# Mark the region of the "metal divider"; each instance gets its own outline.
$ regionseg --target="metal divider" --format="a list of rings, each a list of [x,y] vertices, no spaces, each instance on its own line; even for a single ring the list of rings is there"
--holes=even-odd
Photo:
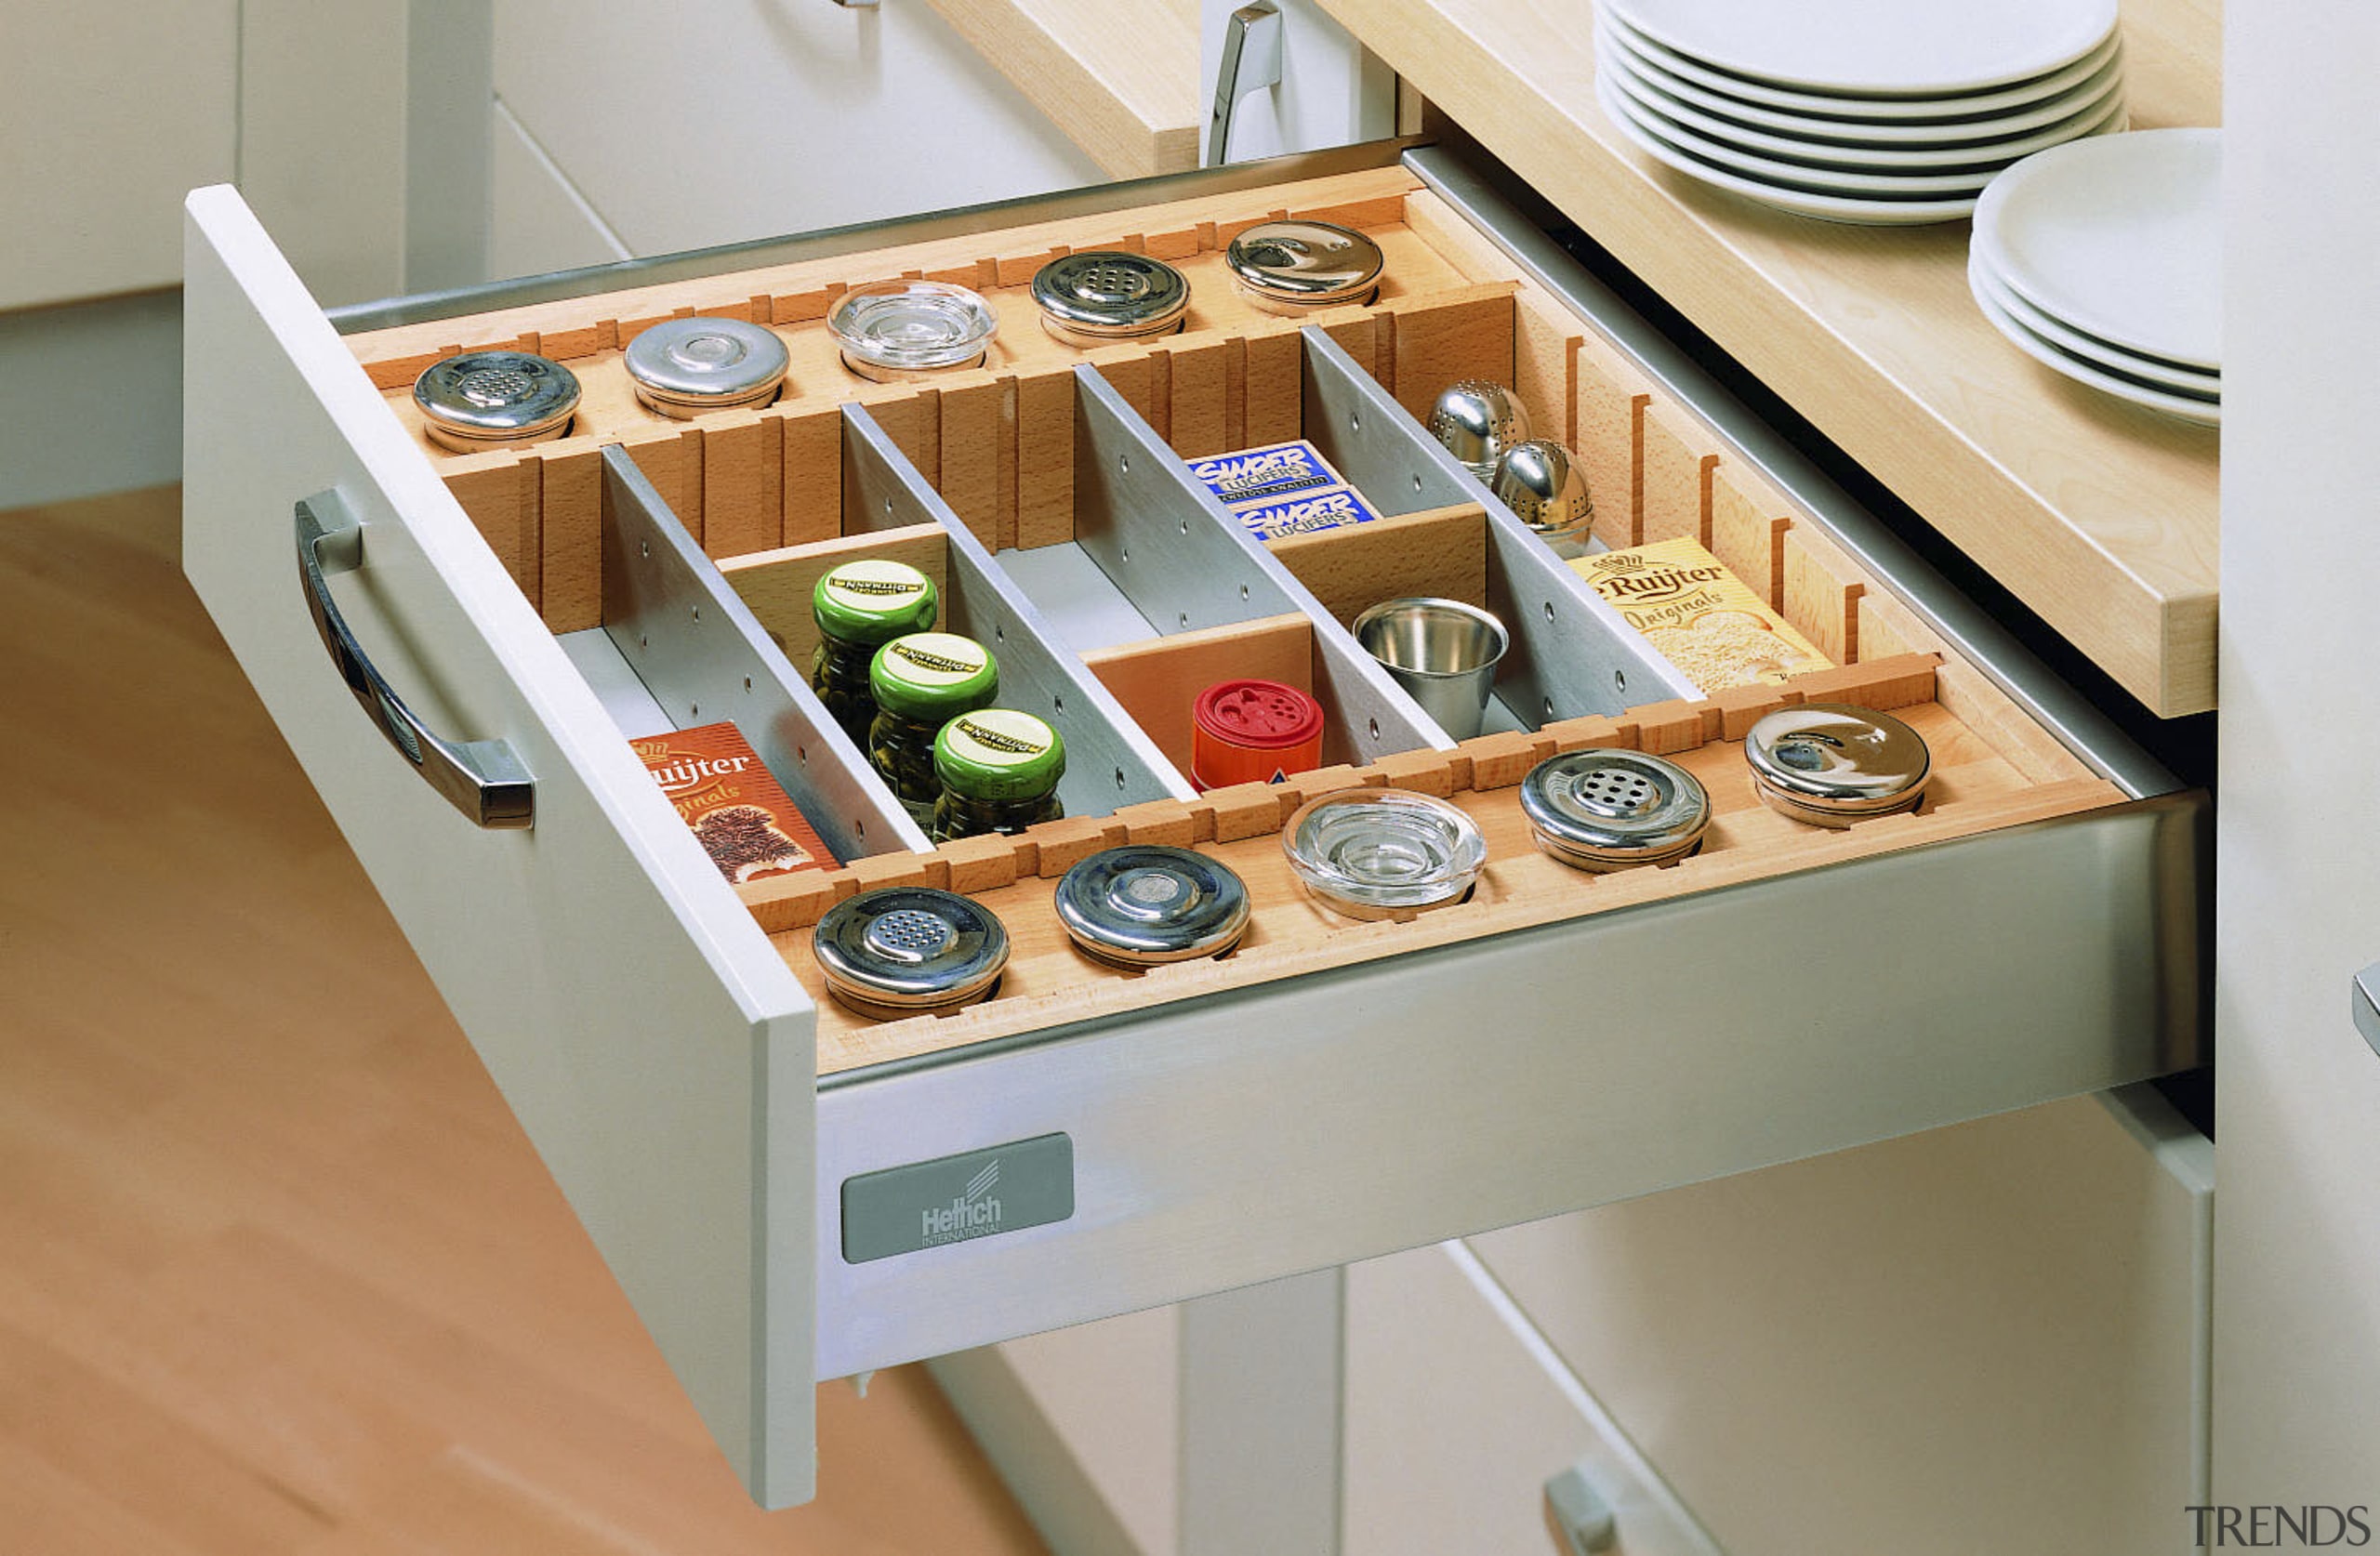
[[[1507,627],[1510,641],[1494,689],[1513,714],[1529,728],[1567,718],[1617,714],[1628,707],[1674,698],[1699,699],[1700,689],[1627,626],[1616,610],[1501,503],[1318,326],[1302,329],[1302,435],[1385,518],[1462,503],[1482,504],[1488,515],[1487,606]]]
[[[924,851],[927,839],[786,657],[622,447],[615,444],[602,449],[602,631],[678,728],[732,719],[838,857],[845,861],[903,850]]]
[[[1193,799],[1197,792],[1082,661],[1064,644],[988,551],[863,407],[843,406],[843,514],[847,534],[932,522],[944,529],[948,547],[942,623],[947,629],[974,639],[990,648],[998,665],[1000,705],[1048,718],[1066,744],[1066,770],[1058,792],[1068,815],[1104,815],[1124,806],[1159,798]]]
[[[1076,367],[1075,542],[1160,633],[1231,625],[1294,612],[1307,616],[1316,642],[1315,695],[1327,714],[1324,763],[1367,764],[1383,756],[1422,748],[1448,749],[1454,744],[1296,578],[1238,523],[1170,448],[1092,367]]]

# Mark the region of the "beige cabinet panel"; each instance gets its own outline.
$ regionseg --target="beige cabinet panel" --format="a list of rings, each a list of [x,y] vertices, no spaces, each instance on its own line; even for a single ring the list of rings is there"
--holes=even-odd
[[[648,255],[856,223],[1103,181],[1107,176],[930,8],[914,3],[850,9],[819,1],[692,0],[664,8],[615,0],[509,0],[496,11],[495,84],[498,96],[631,251]]]
[[[493,210],[489,240],[492,276],[531,275],[627,258],[630,256],[500,100],[493,105],[491,175]]]
[[[2155,1145],[2085,1097],[1475,1237],[1472,1246],[1732,1556],[1805,1556],[1990,1549],[2017,1500],[2024,1532],[2056,1531],[2055,1548],[2118,1556],[2183,1549],[2188,1504],[2202,1500],[2211,1145],[2167,1114],[2144,1124]]]
[[[0,309],[173,284],[180,279],[182,260],[181,197],[193,186],[227,180],[236,172],[238,0],[174,0],[165,5],[14,5],[8,7],[0,66],[0,207],[16,218],[0,255]]]

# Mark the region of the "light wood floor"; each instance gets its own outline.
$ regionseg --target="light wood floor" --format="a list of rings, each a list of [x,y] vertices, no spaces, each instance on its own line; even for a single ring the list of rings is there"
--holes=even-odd
[[[913,1368],[880,1375],[866,1402],[839,1383],[820,1391],[823,1497],[808,1509],[763,1515],[745,1498],[239,675],[178,573],[174,490],[0,515],[0,1550],[36,1556],[1008,1556],[1042,1549],[930,1380]]]

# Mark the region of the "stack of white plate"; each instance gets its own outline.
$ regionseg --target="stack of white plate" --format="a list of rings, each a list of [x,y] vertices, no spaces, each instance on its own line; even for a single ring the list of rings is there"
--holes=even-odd
[[[2147,131],[2057,148],[2021,162],[1992,181],[1977,208],[1969,265],[1970,288],[1984,313],[2015,345],[2060,374],[2144,406],[2201,425],[2219,424],[2221,131],[2206,127]]]
[[[1846,222],[1896,225],[1953,220],[1970,214],[1987,182],[2014,161],[2060,143],[2124,127],[2126,114],[2115,0],[1598,0],[1597,88],[1602,106],[1627,136],[1659,162],[1709,183],[1804,215]]]

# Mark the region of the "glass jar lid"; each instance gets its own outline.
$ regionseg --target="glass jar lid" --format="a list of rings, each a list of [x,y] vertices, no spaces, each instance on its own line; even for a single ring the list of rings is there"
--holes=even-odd
[[[879,1020],[960,1008],[986,996],[1009,960],[1010,943],[1005,928],[994,914],[963,895],[933,888],[894,887],[862,893],[830,906],[813,930],[813,950],[830,990],[846,1004]]]
[[[899,637],[932,628],[938,615],[938,595],[932,580],[917,568],[890,559],[877,558],[843,562],[821,576],[813,590],[813,618],[824,635],[841,641],[875,647]]]
[[[1911,809],[1919,803],[1930,776],[1930,754],[1922,735],[1891,715],[1843,705],[1811,704],[1777,710],[1756,722],[1745,737],[1744,752],[1761,798],[1780,812],[1822,825],[1844,826],[1858,819]]]
[[[1182,326],[1189,297],[1189,284],[1183,272],[1164,261],[1125,251],[1097,250],[1075,252],[1046,264],[1034,276],[1031,291],[1047,328],[1063,339],[1084,337],[1119,339],[1168,333]]]
[[[1241,290],[1261,307],[1293,311],[1369,300],[1377,287],[1385,261],[1379,244],[1364,233],[1326,222],[1292,219],[1260,223],[1235,235],[1225,249],[1225,262]]]
[[[998,691],[997,665],[987,649],[971,638],[945,632],[920,632],[893,639],[878,650],[870,664],[870,691],[880,708],[936,727],[956,715],[986,705]]]
[[[1338,791],[1309,801],[1291,816],[1281,836],[1289,863],[1311,894],[1329,907],[1357,918],[1378,918],[1448,905],[1461,900],[1473,887],[1487,857],[1486,838],[1474,819],[1457,806],[1418,792],[1383,788],[1357,788]]]
[[[840,346],[844,363],[864,376],[882,378],[972,366],[980,362],[998,330],[998,316],[987,300],[974,290],[955,284],[923,280],[903,280],[879,283],[847,291],[835,304],[826,322]]]
[[[1040,799],[1054,791],[1066,768],[1064,741],[1049,723],[1031,714],[1006,708],[985,708],[950,718],[938,732],[932,747],[936,774],[945,788],[963,798],[997,803]]]
[[[1520,787],[1520,806],[1541,847],[1564,863],[1596,871],[1665,863],[1686,856],[1699,847],[1712,816],[1706,788],[1690,771],[1665,758],[1635,751],[1593,748],[1551,758],[1532,768]]]
[[[774,396],[786,375],[790,355],[783,339],[770,329],[739,320],[718,318],[670,319],[645,329],[632,339],[623,354],[624,366],[636,385],[639,399],[665,414],[681,411],[690,413],[760,402]]]
[[[580,385],[571,370],[548,357],[514,350],[469,351],[434,363],[416,378],[412,394],[431,436],[442,443],[476,445],[530,442],[557,434],[566,426],[580,402]]]
[[[1128,845],[1097,852],[1070,868],[1056,889],[1053,906],[1060,921],[1078,947],[1094,958],[1134,968],[1223,955],[1241,941],[1250,918],[1250,901],[1240,877],[1222,863],[1189,849],[1154,845]]]

